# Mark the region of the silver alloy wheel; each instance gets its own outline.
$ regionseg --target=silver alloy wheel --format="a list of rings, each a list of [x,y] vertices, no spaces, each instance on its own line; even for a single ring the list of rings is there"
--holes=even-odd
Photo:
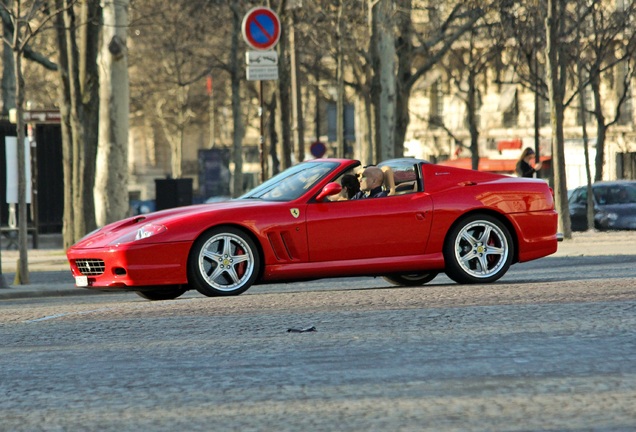
[[[480,219],[466,225],[462,229],[456,237],[454,247],[456,261],[464,272],[473,277],[480,279],[485,279],[494,276],[506,265],[510,251],[510,247],[506,236],[501,228],[497,225],[487,220]]]
[[[241,237],[232,233],[220,233],[209,238],[201,248],[198,258],[198,266],[200,274],[207,284],[219,291],[226,292],[231,292],[243,287],[253,274],[255,266],[254,252],[245,240]]]

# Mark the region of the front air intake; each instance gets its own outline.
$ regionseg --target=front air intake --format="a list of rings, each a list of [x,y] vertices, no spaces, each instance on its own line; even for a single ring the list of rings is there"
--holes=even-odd
[[[103,260],[99,259],[79,259],[74,262],[82,275],[90,276],[94,276],[103,274],[105,269],[105,265]]]

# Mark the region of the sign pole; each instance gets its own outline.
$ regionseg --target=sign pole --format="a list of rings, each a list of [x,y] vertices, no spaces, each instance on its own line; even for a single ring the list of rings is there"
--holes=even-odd
[[[264,140],[264,122],[263,91],[263,82],[261,79],[259,82],[259,111],[260,131],[259,146],[260,166],[261,170],[260,177],[261,183],[264,182],[266,177],[265,172]]]
[[[246,71],[247,79],[251,81],[259,81],[259,108],[260,132],[259,142],[260,176],[261,184],[266,178],[265,166],[264,107],[263,80],[278,80],[278,54],[271,49],[277,44],[281,34],[281,25],[279,17],[272,9],[265,7],[256,7],[247,12],[242,23],[242,33],[247,45],[258,51],[247,51],[246,56],[247,67]]]
[[[3,288],[9,288],[9,286],[5,280],[2,270],[2,252],[1,254],[2,246],[2,235],[0,232],[0,289]],[[0,216],[1,218],[1,213]]]

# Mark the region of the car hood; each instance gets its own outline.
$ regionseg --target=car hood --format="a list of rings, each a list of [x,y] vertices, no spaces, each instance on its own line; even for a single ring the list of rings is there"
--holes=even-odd
[[[220,214],[237,212],[243,209],[251,213],[255,207],[260,209],[281,203],[251,199],[237,199],[216,203],[195,205],[173,208],[131,217],[109,224],[87,235],[70,248],[97,248],[111,246],[115,246],[119,244],[130,243],[135,240],[137,234],[140,229],[148,226],[157,227],[176,227],[189,225],[184,222],[196,219],[210,219]],[[150,243],[155,242],[153,237],[135,241],[139,243],[145,242]],[[175,237],[175,241],[185,240],[185,238],[180,239]]]

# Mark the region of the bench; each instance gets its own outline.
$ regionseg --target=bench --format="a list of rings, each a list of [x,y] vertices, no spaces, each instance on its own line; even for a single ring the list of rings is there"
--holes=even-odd
[[[0,229],[0,234],[2,237],[2,247],[6,243],[5,249],[9,250],[10,248],[18,249],[18,228],[14,227],[2,226]],[[33,249],[38,249],[38,235],[37,228],[32,226],[27,226],[27,235],[32,235],[32,245]]]

